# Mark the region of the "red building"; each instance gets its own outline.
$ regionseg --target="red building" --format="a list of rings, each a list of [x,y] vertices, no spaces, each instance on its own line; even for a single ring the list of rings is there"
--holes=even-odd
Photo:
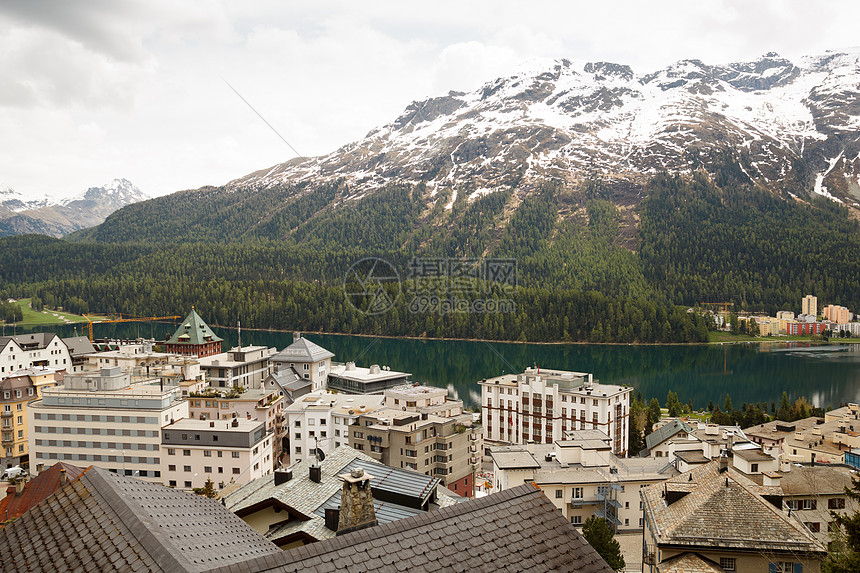
[[[789,335],[803,335],[820,334],[827,329],[827,324],[824,322],[814,322],[810,323],[802,322],[789,322],[786,326],[788,336]]]
[[[222,341],[193,309],[185,319],[170,339],[164,342],[165,352],[180,354],[186,356],[196,356],[200,358],[222,353]]]

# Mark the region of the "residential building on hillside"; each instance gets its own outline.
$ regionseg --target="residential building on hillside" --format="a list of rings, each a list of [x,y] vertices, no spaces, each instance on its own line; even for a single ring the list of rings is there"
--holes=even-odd
[[[467,414],[444,417],[433,414],[406,410],[406,405],[399,407],[383,407],[367,413],[360,413],[355,424],[347,429],[349,433],[348,442],[350,446],[389,466],[409,469],[440,478],[442,484],[457,495],[469,497],[474,496],[474,476],[480,462],[477,430],[470,427],[472,418]],[[405,396],[405,390],[394,394]]]
[[[828,323],[824,322],[807,322],[789,321],[786,325],[786,334],[791,335],[814,335],[823,333],[828,327]]]
[[[346,446],[333,449],[320,463],[313,459],[307,459],[285,470],[280,470],[251,482],[225,496],[225,505],[257,531],[283,549],[289,549],[324,539],[336,537],[338,529],[338,512],[342,504],[342,476],[354,469],[361,470],[372,476],[370,485],[377,523],[383,524],[417,515],[455,503],[457,498],[440,494],[438,478],[382,465],[363,453]]]
[[[66,368],[66,370],[74,373],[85,369],[88,362],[88,355],[96,351],[91,341],[85,336],[78,336],[61,339],[66,346],[69,352],[70,358],[71,369]]]
[[[448,398],[448,389],[416,384],[400,386],[385,390],[383,394],[385,398],[384,405],[390,408],[399,408],[406,411],[432,414],[443,417],[461,416],[463,412],[463,404],[462,400]]]
[[[629,403],[632,387],[601,384],[593,380],[592,374],[534,368],[528,368],[521,374],[511,374],[480,381],[482,392],[482,424],[485,442],[489,444],[524,444],[530,442],[550,443],[562,438],[565,431],[592,429],[601,430],[611,438],[612,452],[621,457],[626,455],[628,448]]]
[[[29,447],[28,402],[41,397],[44,389],[56,386],[62,382],[62,374],[52,368],[37,367],[18,371],[14,376],[0,380],[0,440],[4,452],[3,461],[4,467],[9,467],[29,463]]]
[[[662,565],[686,553],[719,565],[723,571],[788,571],[819,572],[821,562],[827,555],[826,549],[798,519],[783,507],[783,492],[779,486],[758,484],[733,467],[719,461],[713,461],[659,483],[640,489],[645,525],[643,551],[644,571],[665,571],[671,567]]]
[[[544,491],[549,499],[571,524],[580,527],[591,516],[604,518],[619,532],[641,530],[643,526],[639,493],[640,488],[664,481],[678,474],[677,470],[664,460],[645,458],[622,459],[612,453],[609,436],[599,430],[569,431],[565,438],[552,444],[531,444],[523,446],[499,446],[490,448],[494,474],[493,491],[506,490],[529,482]]]
[[[266,431],[265,422],[236,417],[231,420],[209,420],[181,419],[163,427],[161,433],[161,471],[164,484],[184,489],[201,488],[209,478],[219,490],[232,483],[243,484],[271,473],[273,469],[272,447],[273,435]]]
[[[284,399],[284,405],[286,406],[295,402],[298,398],[311,392],[313,384],[311,380],[303,378],[294,368],[288,367],[280,367],[278,363],[274,363],[269,375],[265,378],[264,383],[265,388],[270,391],[277,391]]]
[[[285,437],[288,441],[288,447],[282,451],[288,456],[291,464],[297,463],[311,455],[315,448],[328,452],[349,443],[350,428],[357,423],[359,415],[378,410],[384,404],[384,397],[380,395],[358,396],[317,391],[303,396],[284,409]]]
[[[758,449],[758,446],[750,442],[745,433],[739,426],[721,426],[714,424],[706,424],[695,421],[672,420],[659,427],[646,437],[647,456],[655,458],[672,458],[680,452],[700,452],[706,459],[713,459],[719,456],[723,450],[742,449]]]
[[[802,300],[802,310],[801,314],[807,315],[811,315],[813,317],[817,317],[818,312],[817,307],[818,302],[816,296],[810,295],[805,295]]]
[[[844,324],[850,322],[853,317],[849,309],[843,306],[835,305],[830,304],[823,308],[822,315],[823,318],[837,324]]]
[[[191,356],[202,358],[221,353],[223,340],[215,334],[209,326],[193,308],[174,333],[163,345],[166,352],[179,354],[185,356]]]
[[[851,322],[844,324],[835,324],[831,323],[830,328],[834,333],[834,337],[839,335],[835,333],[847,332],[851,337],[860,337],[860,322]]]
[[[18,371],[36,367],[64,370],[71,368],[71,359],[68,349],[62,339],[54,333],[35,333],[29,334],[0,337],[0,379],[10,376]]]
[[[823,544],[827,545],[830,541],[833,518],[830,511],[841,513],[852,514],[860,510],[860,503],[845,494],[845,490],[852,487],[852,468],[840,465],[803,465],[783,464],[784,469],[777,483],[782,488],[784,506],[792,510],[792,514]]]
[[[331,368],[331,359],[334,354],[305,338],[299,333],[294,333],[293,342],[283,350],[277,353],[270,358],[274,371],[278,371],[288,368],[293,368],[302,378],[310,380],[312,384],[312,391],[325,390]]]
[[[228,352],[211,355],[200,359],[201,368],[206,373],[211,387],[216,388],[231,388],[235,386],[242,388],[259,388],[264,379],[268,376],[270,369],[269,359],[277,353],[276,349],[263,346],[232,347]]]
[[[380,394],[388,389],[409,384],[411,373],[393,371],[388,367],[373,364],[369,368],[359,367],[352,361],[345,364],[334,364],[329,375],[328,388],[342,393],[367,395],[372,394]]]
[[[161,428],[171,422],[189,416],[188,402],[181,399],[180,387],[167,385],[161,378],[132,382],[131,375],[114,366],[96,373],[67,374],[64,386],[43,389],[41,398],[28,404],[29,445],[31,471],[39,472],[58,461],[75,462],[79,465],[93,465],[150,481],[161,482]]]

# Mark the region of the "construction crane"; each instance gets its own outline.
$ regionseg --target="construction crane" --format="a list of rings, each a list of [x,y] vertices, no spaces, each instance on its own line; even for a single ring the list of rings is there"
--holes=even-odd
[[[87,319],[88,323],[88,329],[89,339],[92,343],[94,339],[93,334],[93,323],[110,323],[133,322],[144,322],[160,320],[173,320],[181,318],[180,316],[169,316],[147,317],[137,317],[123,318],[121,313],[117,319],[92,320],[88,315],[84,314],[83,317]]]

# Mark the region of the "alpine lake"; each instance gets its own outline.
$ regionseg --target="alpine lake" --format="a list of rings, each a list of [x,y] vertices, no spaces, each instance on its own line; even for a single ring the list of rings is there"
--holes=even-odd
[[[670,390],[676,392],[682,404],[692,400],[695,409],[705,408],[710,401],[721,407],[728,394],[737,409],[744,403],[778,403],[784,390],[791,401],[803,396],[816,406],[827,408],[860,401],[860,344],[756,343],[734,343],[701,345],[531,344],[451,340],[425,340],[305,333],[306,338],[333,352],[337,362],[351,361],[365,367],[375,364],[411,374],[412,381],[447,388],[452,396],[463,400],[466,407],[477,408],[480,403],[479,380],[507,373],[518,373],[528,366],[593,373],[595,379],[603,383],[631,385],[647,399],[657,397],[663,405]],[[95,338],[128,338],[145,337],[163,341],[175,328],[174,324],[162,323],[95,324]],[[264,345],[281,350],[292,342],[293,332],[244,330],[240,333],[242,345]],[[39,328],[56,332],[63,337],[86,333],[86,326],[78,324]],[[236,328],[215,328],[214,332],[224,339],[225,349],[236,345],[239,337]]]

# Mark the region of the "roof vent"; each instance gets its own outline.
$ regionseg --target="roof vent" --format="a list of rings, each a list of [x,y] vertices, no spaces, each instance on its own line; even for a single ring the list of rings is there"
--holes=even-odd
[[[380,366],[375,364],[370,366],[369,370],[369,374],[379,374],[380,372]]]
[[[285,470],[274,470],[274,485],[277,486],[281,485],[291,480],[293,476],[293,473],[291,469]]]
[[[239,422],[238,418],[234,418],[231,426],[235,428],[239,426]]]

